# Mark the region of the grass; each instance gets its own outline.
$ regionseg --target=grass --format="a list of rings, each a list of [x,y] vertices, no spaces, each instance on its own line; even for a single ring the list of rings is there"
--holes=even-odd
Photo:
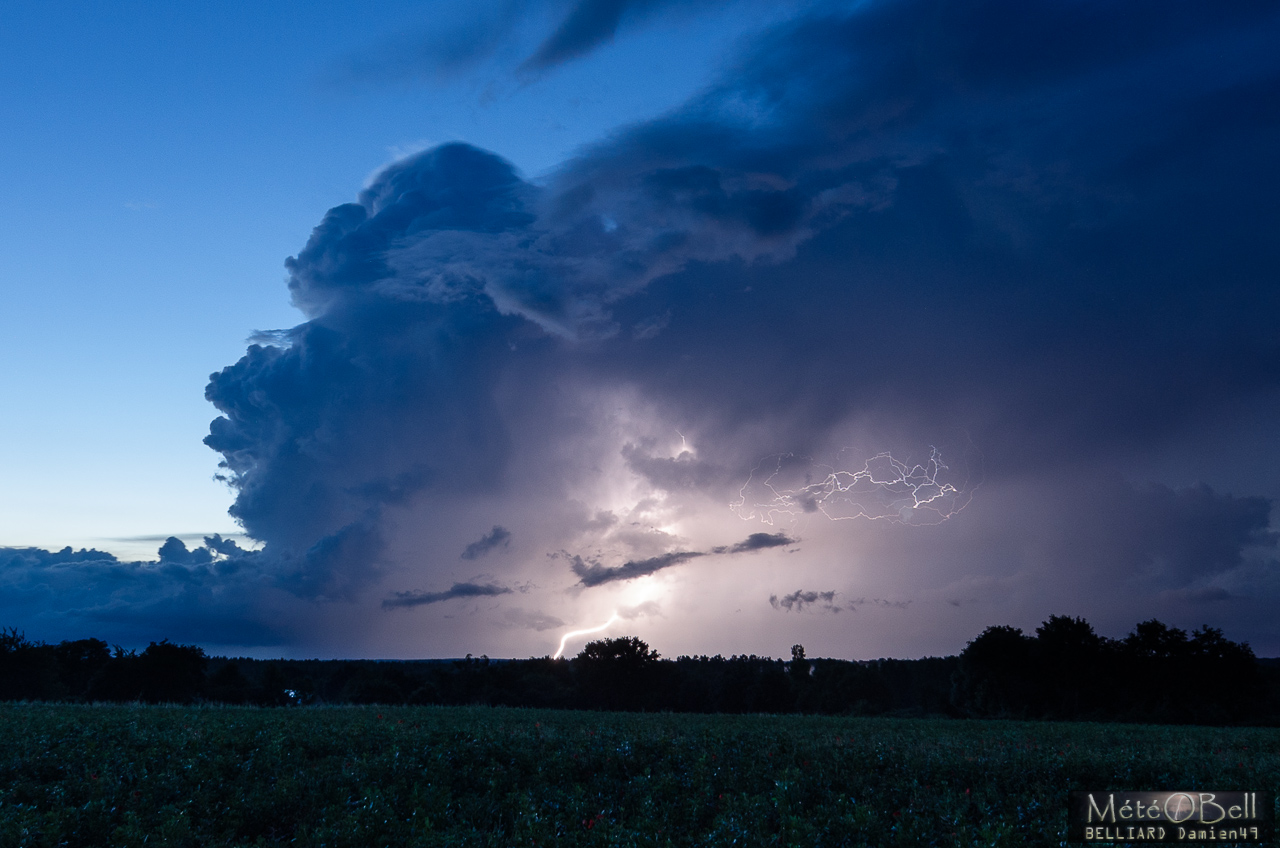
[[[1057,845],[1066,839],[1065,795],[1070,788],[1274,788],[1280,783],[1280,729],[782,716],[719,716],[535,711],[497,708],[355,707],[288,709],[0,704],[0,846],[191,846],[291,844],[313,846],[660,846]]]

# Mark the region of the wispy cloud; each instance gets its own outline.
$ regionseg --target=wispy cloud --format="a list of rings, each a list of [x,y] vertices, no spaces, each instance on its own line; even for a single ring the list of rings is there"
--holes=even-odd
[[[480,539],[468,545],[461,554],[461,559],[473,560],[483,556],[498,548],[505,548],[509,546],[511,535],[510,531],[496,524],[490,532],[486,534]]]

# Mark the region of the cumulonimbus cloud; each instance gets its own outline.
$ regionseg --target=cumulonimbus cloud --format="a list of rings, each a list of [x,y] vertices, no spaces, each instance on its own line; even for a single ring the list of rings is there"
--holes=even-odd
[[[1145,456],[1135,467],[1171,467],[1211,443],[1228,454],[1240,439],[1227,417],[1257,437],[1276,396],[1280,354],[1268,316],[1280,312],[1276,248],[1280,80],[1280,13],[1272,3],[1190,6],[902,0],[816,7],[756,39],[725,76],[682,107],[604,139],[535,184],[496,154],[458,143],[433,148],[390,165],[350,202],[332,207],[288,265],[290,291],[306,323],[250,346],[243,359],[212,376],[206,395],[221,413],[208,435],[237,494],[233,514],[264,547],[254,568],[305,600],[355,600],[407,560],[394,539],[407,526],[457,552],[498,519],[526,539],[505,508],[570,503],[610,459],[671,498],[729,503],[760,457],[787,451],[816,456],[857,427],[922,446],[953,426],[998,459],[1001,486],[1025,485],[1033,493],[1019,522],[1048,528],[1006,558],[1055,568],[1045,598],[1075,574],[1071,546],[1083,541],[1116,582],[1159,571],[1190,592],[1210,579],[1257,581],[1242,565],[1249,549],[1267,547],[1269,496],[1222,495],[1229,485],[1159,489],[1114,481],[1118,457]],[[615,568],[581,559],[564,576],[591,587],[683,564],[711,549],[637,553]],[[980,573],[990,560],[977,538],[1022,539],[1012,517],[981,513],[985,534],[952,533],[947,566]],[[698,454],[659,455],[621,425],[644,417],[697,437]],[[477,503],[493,510],[458,534],[423,517]],[[550,62],[608,36],[611,17],[577,28]],[[538,555],[574,545],[573,533],[548,530]],[[802,519],[808,483],[779,492]],[[1141,511],[1125,522],[1100,507],[1102,500]],[[1208,528],[1179,550],[1180,526]],[[611,398],[624,390],[636,403],[619,413]],[[907,554],[887,552],[887,567],[908,563]],[[898,546],[941,544],[937,533]],[[452,580],[428,564],[421,577]]]

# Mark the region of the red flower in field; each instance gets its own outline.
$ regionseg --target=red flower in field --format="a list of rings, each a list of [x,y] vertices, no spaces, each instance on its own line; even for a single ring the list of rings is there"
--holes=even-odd
[[[378,715],[377,713],[377,719],[381,720],[382,718],[383,720],[383,714],[379,713]]]
[[[968,788],[965,789],[965,794],[968,795],[969,795],[971,790]]]

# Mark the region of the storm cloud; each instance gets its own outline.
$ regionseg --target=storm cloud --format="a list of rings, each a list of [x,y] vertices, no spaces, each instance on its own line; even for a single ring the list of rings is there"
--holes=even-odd
[[[382,601],[383,608],[412,607],[433,604],[457,598],[466,598],[487,597],[513,593],[512,589],[491,584],[456,583],[446,591],[429,593],[404,591],[395,593],[395,597]]]
[[[264,548],[251,554],[172,541],[152,571],[94,558],[55,562],[13,554],[15,587],[75,570],[137,589],[106,590],[101,615],[213,593],[231,621],[257,620],[261,640],[277,638],[267,613],[218,594],[239,579],[315,610],[312,633],[340,606],[370,606],[399,586],[453,584],[447,592],[394,594],[386,602],[442,640],[456,637],[432,618],[447,598],[507,595],[522,580],[545,610],[507,623],[606,619],[605,596],[627,607],[650,600],[621,594],[651,576],[679,651],[707,652],[678,610],[702,622],[707,640],[775,575],[837,589],[774,596],[773,608],[797,612],[842,597],[912,597],[911,622],[878,635],[827,633],[842,652],[953,652],[1003,608],[1028,626],[1060,612],[1120,626],[1159,613],[1186,627],[1209,615],[1264,651],[1280,651],[1280,631],[1265,609],[1280,598],[1271,515],[1278,491],[1269,447],[1280,402],[1280,239],[1280,54],[1280,9],[1270,2],[1200,5],[885,0],[815,6],[749,43],[720,78],[678,109],[611,134],[534,182],[497,153],[451,142],[392,163],[324,216],[286,267],[301,325],[260,335],[241,359],[212,375],[205,395],[220,413],[207,436],[237,497],[231,513]],[[922,488],[841,499],[823,477],[852,454],[917,469],[966,457],[972,445],[982,454],[981,488],[961,461],[938,470],[937,521],[913,521]],[[530,61],[543,71],[606,42],[651,4],[583,1],[570,8]],[[762,457],[810,457],[785,487],[759,488]],[[487,652],[505,613],[464,633]],[[492,584],[460,571],[457,552],[492,569]],[[366,638],[354,614],[344,626],[352,639]]]

